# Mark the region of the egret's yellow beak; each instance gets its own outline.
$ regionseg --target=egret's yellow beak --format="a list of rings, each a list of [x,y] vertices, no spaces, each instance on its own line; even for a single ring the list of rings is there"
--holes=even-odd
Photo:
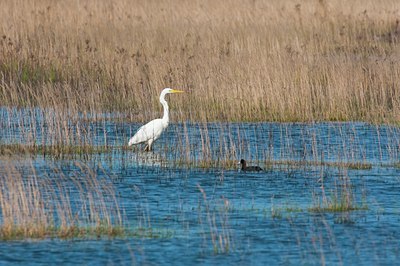
[[[185,91],[175,90],[174,89],[170,92],[173,93],[182,93]]]

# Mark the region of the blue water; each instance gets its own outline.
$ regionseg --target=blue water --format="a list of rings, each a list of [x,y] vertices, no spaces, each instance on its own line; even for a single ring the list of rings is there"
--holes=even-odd
[[[132,231],[141,228],[153,230],[153,236],[128,236],[115,238],[53,239],[5,241],[0,242],[0,264],[22,264],[37,265],[61,263],[65,265],[139,264],[150,265],[168,264],[179,265],[197,264],[288,265],[296,264],[393,265],[400,260],[400,169],[396,164],[399,160],[399,128],[391,126],[379,126],[362,123],[188,123],[173,123],[156,143],[154,153],[142,153],[139,148],[123,149],[129,138],[140,125],[123,121],[120,116],[106,115],[96,122],[70,117],[65,123],[76,144],[83,143],[111,147],[110,151],[85,157],[69,156],[58,159],[42,155],[34,156],[14,155],[12,161],[26,178],[33,175],[33,168],[37,177],[66,187],[72,196],[71,205],[78,207],[82,199],[72,180],[86,179],[88,171],[93,171],[99,180],[113,186],[118,207],[122,210],[124,225]],[[0,138],[1,143],[53,144],[56,138],[50,122],[62,116],[37,109],[31,110],[1,109]],[[348,186],[354,205],[368,207],[348,212],[314,212],[309,209],[320,204],[324,195],[330,199],[344,187]],[[253,164],[258,164],[266,170],[259,173],[240,172],[236,166],[226,166],[222,163],[209,169],[201,168],[201,161],[237,161],[243,157]],[[371,166],[365,169],[331,166],[326,162],[361,162]],[[0,175],[6,175],[5,165],[11,163],[2,156]],[[115,208],[111,199],[109,208]],[[189,168],[185,161],[193,162]],[[298,161],[298,165],[288,163]]]

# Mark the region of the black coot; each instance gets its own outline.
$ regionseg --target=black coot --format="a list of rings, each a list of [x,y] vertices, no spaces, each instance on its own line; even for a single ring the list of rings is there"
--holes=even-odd
[[[257,166],[247,166],[246,160],[242,159],[241,159],[239,163],[241,164],[241,170],[244,171],[262,171],[263,169],[261,167]]]

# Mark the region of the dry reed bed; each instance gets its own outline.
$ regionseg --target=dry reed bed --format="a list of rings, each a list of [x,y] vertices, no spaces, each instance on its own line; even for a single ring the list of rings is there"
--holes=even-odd
[[[42,0],[33,2],[7,0],[2,2],[0,13],[0,102],[8,106],[36,106],[66,109],[71,113],[84,112],[120,111],[125,113],[127,120],[144,121],[154,117],[159,111],[158,95],[161,89],[168,86],[186,90],[186,94],[170,100],[175,119],[203,121],[217,120],[258,121],[360,120],[379,122],[393,122],[399,119],[400,48],[398,40],[400,31],[396,26],[400,4],[395,0],[375,1],[305,1],[178,1],[58,1]]]

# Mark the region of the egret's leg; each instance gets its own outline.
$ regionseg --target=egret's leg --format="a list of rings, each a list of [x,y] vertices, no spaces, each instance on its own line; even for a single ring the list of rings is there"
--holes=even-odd
[[[149,147],[149,151],[153,150],[152,149],[152,145],[154,140],[152,139],[151,138],[148,142]]]
[[[147,144],[145,148],[145,151],[151,151],[152,149],[152,144],[154,140],[152,139],[150,139]]]

